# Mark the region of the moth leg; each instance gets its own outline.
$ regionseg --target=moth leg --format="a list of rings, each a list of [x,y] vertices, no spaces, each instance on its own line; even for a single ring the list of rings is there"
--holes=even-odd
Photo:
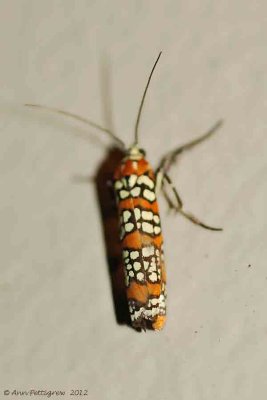
[[[158,171],[162,171],[162,178],[166,172],[167,174],[171,166],[175,163],[178,156],[179,155],[183,152],[191,149],[200,143],[201,143],[210,137],[222,126],[223,122],[223,120],[219,120],[210,130],[198,138],[195,139],[190,142],[180,146],[177,148],[167,153],[162,159],[158,168]]]
[[[177,209],[182,209],[183,205],[182,201],[176,189],[173,185],[170,178],[169,177],[164,175],[163,170],[159,170],[156,174],[156,186],[155,191],[157,195],[161,190],[169,207],[169,211],[177,211]],[[173,195],[174,195],[174,199],[173,200],[166,189],[166,185],[164,185],[164,181],[166,181],[167,179],[168,187],[172,189],[171,190]]]
[[[196,224],[206,229],[214,231],[221,231],[224,229],[210,226],[205,223],[204,223],[191,213],[184,210],[183,207],[183,203],[180,196],[179,195],[170,178],[167,174],[164,174],[163,179],[163,192],[166,199],[171,209],[173,209],[195,224]],[[171,199],[166,190],[164,190],[164,185],[168,184],[166,185],[168,185],[172,192],[174,196],[174,199]]]
[[[156,177],[155,188],[155,192],[157,196],[159,193],[163,188],[163,184],[164,176],[163,170],[164,169],[160,168],[156,171]]]
[[[159,170],[156,176],[156,189],[160,192],[161,189],[167,202],[169,206],[170,210],[174,210],[177,211],[183,208],[183,203],[180,196],[179,195],[170,178],[168,175],[164,174],[162,170]],[[172,199],[167,190],[167,184],[170,190],[171,188],[171,192],[174,197],[174,199]],[[157,189],[157,185],[158,185],[158,189]]]

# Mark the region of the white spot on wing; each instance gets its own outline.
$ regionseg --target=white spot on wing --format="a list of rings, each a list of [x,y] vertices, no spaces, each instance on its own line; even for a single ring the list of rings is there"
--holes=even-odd
[[[139,254],[139,252],[137,251],[132,251],[130,254],[131,259],[135,259],[138,258]]]
[[[120,230],[120,239],[122,239],[123,238],[125,234],[125,229],[124,231],[123,225]]]
[[[138,311],[135,311],[133,315],[131,313],[131,317],[132,321],[134,321],[138,319],[142,314],[144,314],[145,311],[143,307]]]
[[[154,222],[158,224],[159,224],[160,220],[158,215],[154,215]]]
[[[131,194],[133,197],[137,197],[139,196],[141,191],[140,187],[136,187],[131,190]]]
[[[141,216],[141,213],[139,208],[134,208],[134,212],[136,220],[139,220]]]
[[[155,226],[154,228],[154,232],[156,235],[160,233],[161,232],[161,228],[159,226]]]
[[[154,254],[154,248],[153,246],[149,246],[147,247],[143,247],[142,249],[142,253],[144,257],[149,257],[149,256]]]
[[[132,223],[126,223],[125,226],[125,231],[127,232],[131,232],[133,230],[134,226]]]
[[[149,270],[150,271],[156,271],[156,263],[154,262],[152,262],[150,267]]]
[[[149,177],[145,175],[140,175],[142,176],[139,176],[137,181],[139,185],[143,184],[147,186],[151,189],[155,188],[154,187],[154,183]]]
[[[152,318],[153,317],[158,314],[158,309],[157,308],[153,308],[152,311],[151,316],[152,314]]]
[[[152,220],[153,218],[153,213],[151,211],[147,211],[143,210],[142,213],[142,218],[146,220]]]
[[[142,230],[147,233],[153,233],[153,225],[149,223],[145,222],[143,222],[142,225]]]
[[[144,269],[147,270],[149,266],[149,262],[148,261],[144,261]]]
[[[138,272],[137,275],[137,279],[141,281],[144,279],[144,274],[142,272]]]
[[[128,183],[130,188],[132,188],[135,184],[137,180],[137,176],[135,175],[131,175],[129,178]]]
[[[131,212],[129,210],[125,210],[123,213],[123,220],[125,224],[128,220],[129,220],[131,216]]]
[[[126,258],[129,256],[129,251],[127,250],[123,250],[123,257]]]
[[[141,269],[141,265],[140,262],[134,262],[133,266],[135,270],[135,271],[139,271]]]
[[[120,193],[120,198],[123,199],[127,198],[129,196],[129,192],[125,190],[121,190]]]
[[[123,185],[121,181],[119,180],[117,180],[114,185],[115,189],[119,190],[120,189],[124,186]]]
[[[146,199],[152,202],[153,201],[154,201],[156,197],[155,198],[155,194],[154,192],[147,189],[145,189],[143,193],[145,199]]]

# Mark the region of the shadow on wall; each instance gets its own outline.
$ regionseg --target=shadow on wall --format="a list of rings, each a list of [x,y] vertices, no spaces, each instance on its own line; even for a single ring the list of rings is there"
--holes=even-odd
[[[114,171],[123,158],[124,153],[116,147],[111,147],[106,156],[98,168],[94,179],[100,212],[102,218],[103,234],[105,243],[108,268],[112,290],[114,306],[114,310],[118,324],[126,324],[131,326],[127,300],[121,250],[121,245],[119,239],[119,228],[118,213],[112,187],[108,185],[108,182],[112,182]],[[102,76],[101,85],[105,118],[108,126],[112,126],[112,108],[110,78],[110,68],[107,57],[103,57],[100,67],[100,71]],[[59,114],[65,116],[94,127],[103,131],[117,141],[122,143],[123,142],[110,131],[105,129],[85,118],[63,110],[35,104],[27,104],[28,106],[41,109]],[[74,130],[72,126],[70,129],[71,133],[80,136],[84,139],[88,140],[88,130],[81,129],[80,127]],[[88,183],[88,178],[77,176],[73,178],[75,182]],[[50,117],[49,113],[44,116],[49,119],[49,123],[55,122],[54,116]],[[56,122],[61,124],[64,123],[64,130],[65,132],[69,124],[65,122]],[[97,136],[94,139],[101,145],[101,139]],[[30,113],[31,117],[35,113]]]
[[[118,324],[126,324],[130,326],[130,319],[126,295],[124,273],[122,259],[121,245],[119,239],[119,224],[118,215],[113,188],[107,182],[112,182],[114,171],[124,156],[123,152],[117,148],[111,148],[98,169],[96,174],[95,181],[98,200],[102,220],[103,234],[105,243],[107,260],[113,297],[114,310]]]

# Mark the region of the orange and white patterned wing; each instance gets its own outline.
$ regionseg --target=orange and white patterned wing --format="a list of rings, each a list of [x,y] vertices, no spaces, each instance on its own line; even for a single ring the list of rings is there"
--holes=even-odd
[[[155,330],[161,330],[165,324],[166,308],[166,277],[163,252],[163,243],[159,213],[155,190],[155,176],[148,162],[144,159],[134,161],[127,159],[120,166],[117,170],[114,177],[114,186],[116,194],[120,220],[120,236],[124,266],[126,287],[127,296],[131,320],[133,327],[142,329],[151,328]]]

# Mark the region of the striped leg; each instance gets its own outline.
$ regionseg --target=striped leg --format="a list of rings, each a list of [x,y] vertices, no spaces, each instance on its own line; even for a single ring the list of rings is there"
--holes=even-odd
[[[159,167],[157,171],[156,182],[156,194],[162,189],[165,197],[171,210],[173,209],[181,214],[192,222],[206,229],[217,231],[221,231],[223,228],[215,228],[208,225],[200,221],[199,219],[189,212],[186,212],[183,208],[183,203],[176,189],[173,185],[170,178],[167,174],[170,168],[175,162],[177,158],[183,151],[191,149],[198,144],[202,142],[212,136],[221,126],[223,122],[222,120],[219,120],[210,130],[203,135],[196,139],[173,150],[166,154],[162,159]],[[168,192],[167,188],[171,189],[172,197]]]
[[[168,172],[171,166],[175,163],[178,156],[179,155],[183,152],[191,149],[205,140],[212,136],[222,125],[223,121],[219,120],[210,130],[203,135],[198,138],[175,149],[167,153],[162,159],[159,166],[158,171],[162,173],[161,178]]]
[[[180,196],[179,195],[170,178],[167,174],[164,174],[162,180],[162,187],[164,195],[167,201],[170,208],[181,214],[186,218],[195,224],[196,224],[206,229],[214,231],[221,231],[224,229],[220,228],[212,227],[201,221],[191,213],[184,210],[183,207],[183,203]],[[174,199],[171,198],[171,196],[167,190],[167,186],[171,191],[171,192],[174,197]]]

